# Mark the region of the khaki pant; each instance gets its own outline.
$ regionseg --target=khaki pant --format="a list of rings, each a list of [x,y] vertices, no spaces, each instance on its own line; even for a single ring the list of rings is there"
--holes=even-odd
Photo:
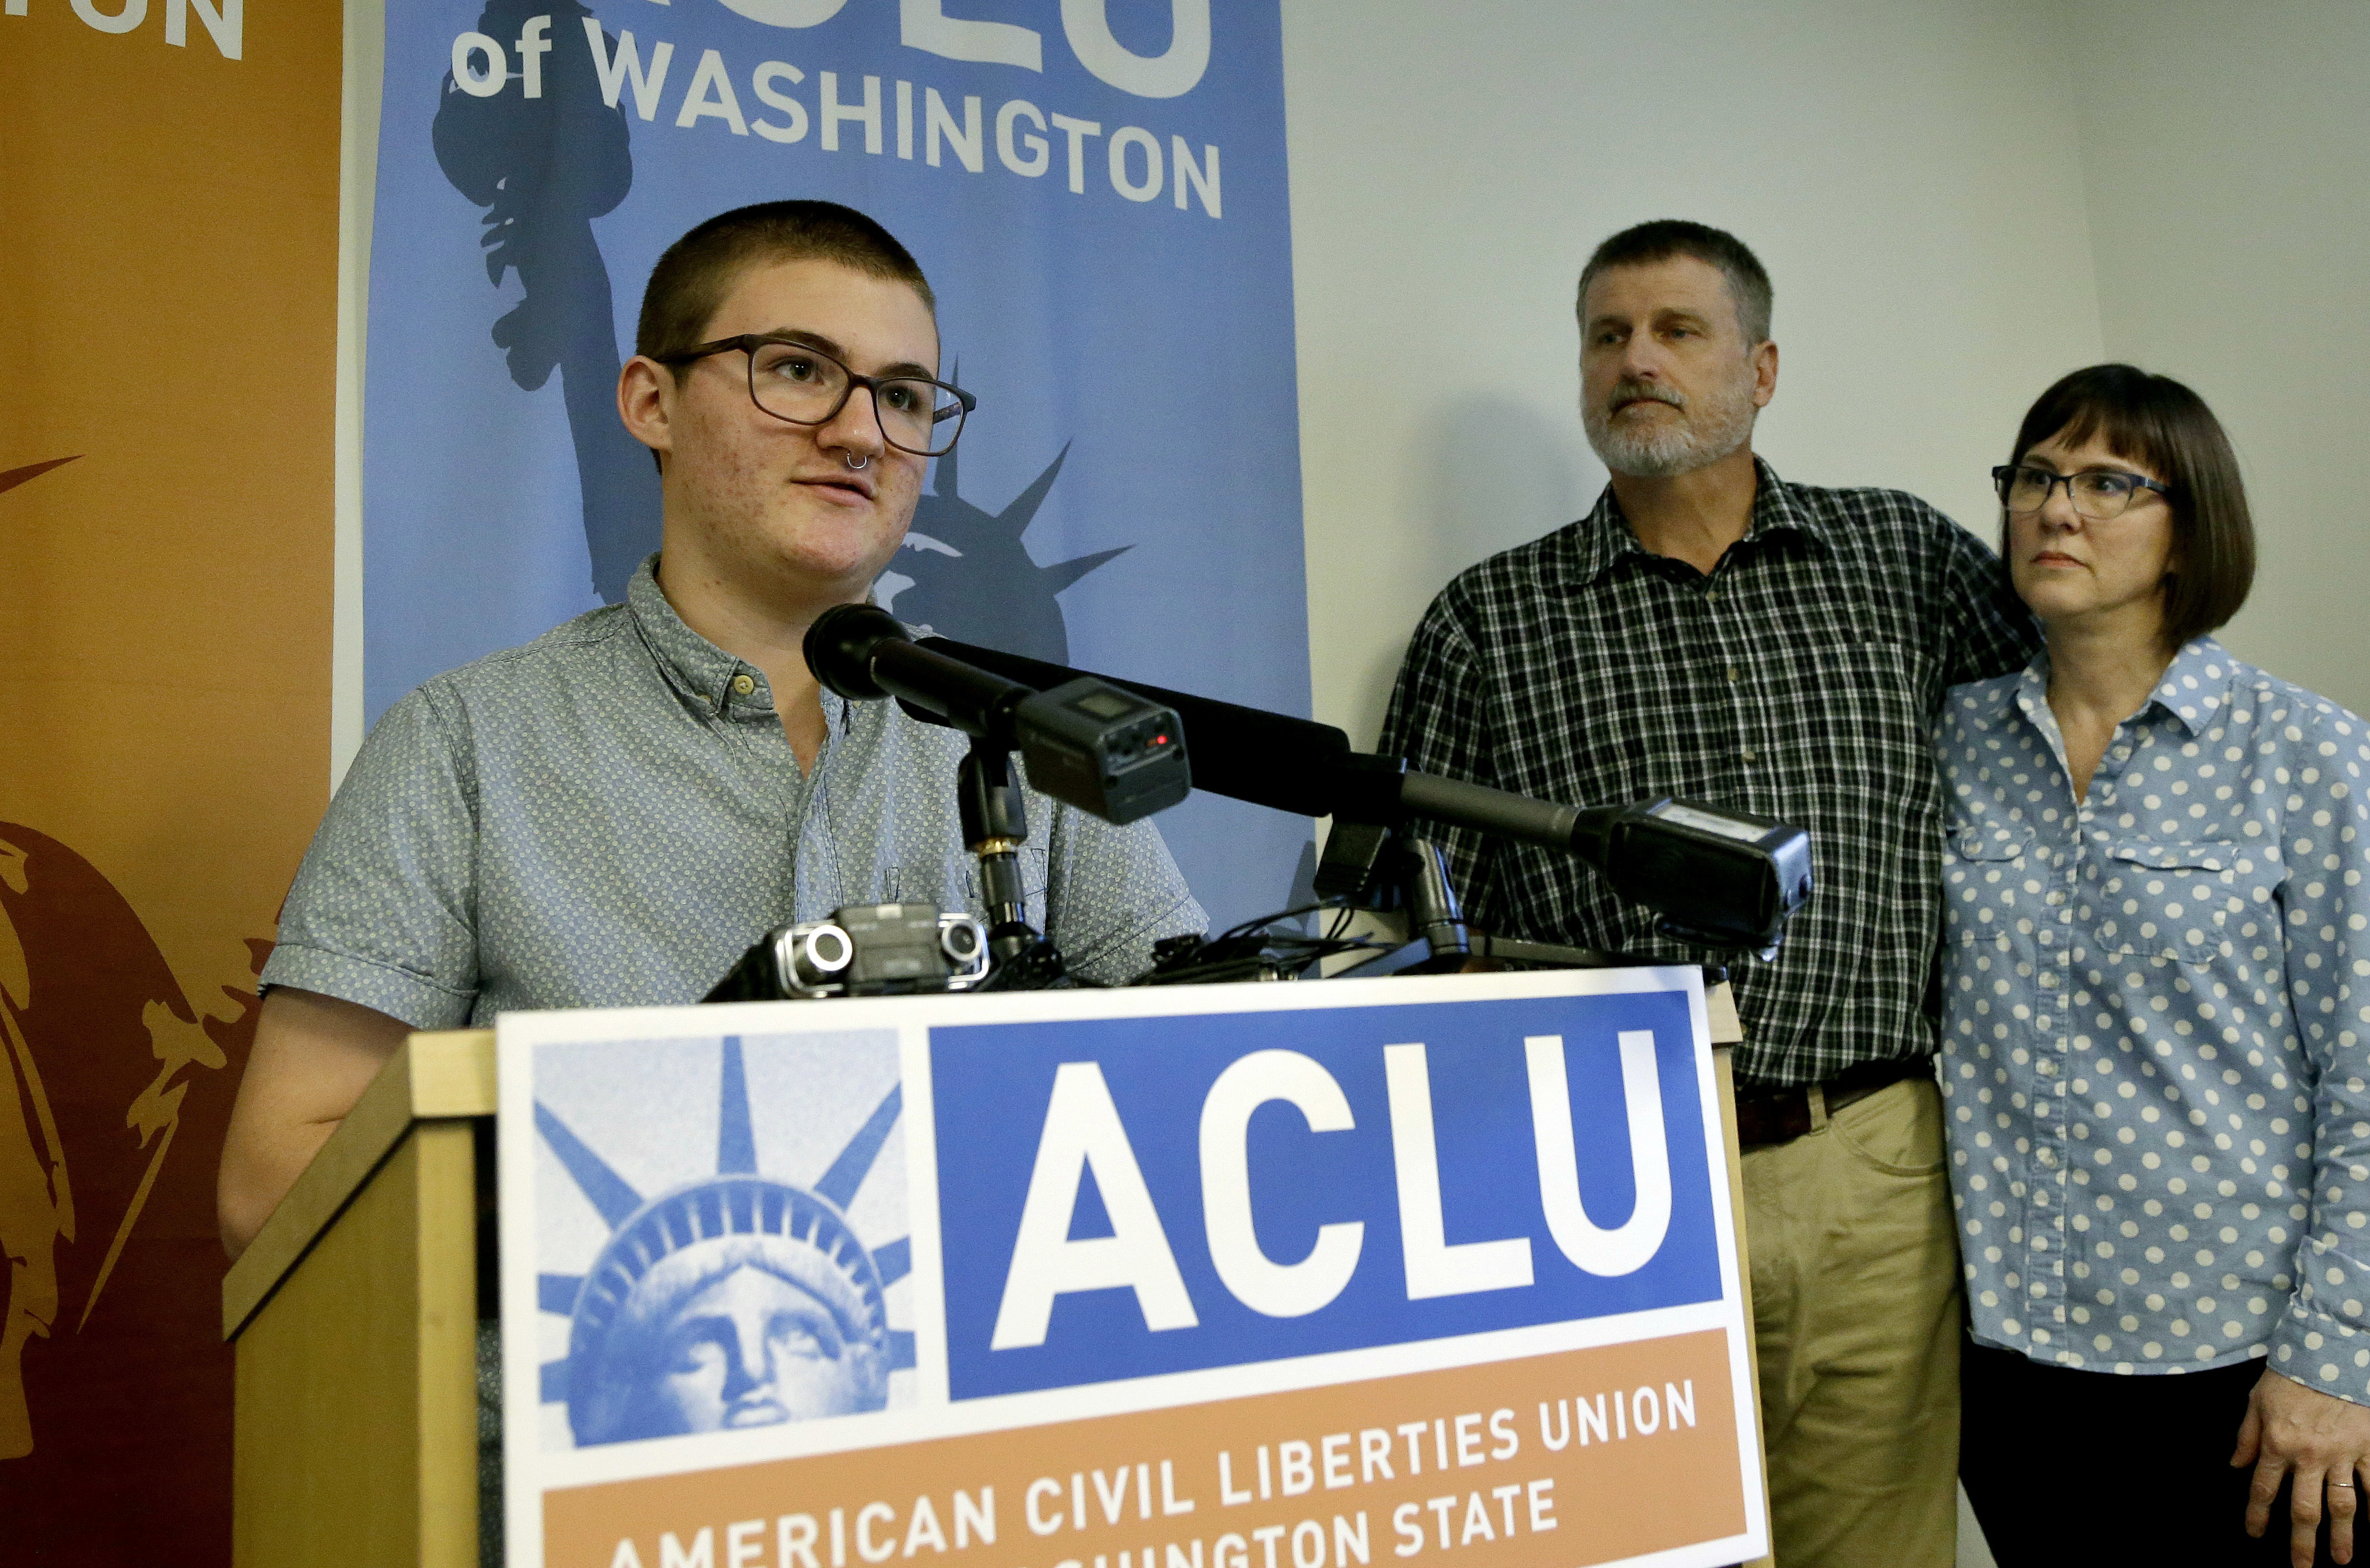
[[[1939,1087],[1926,1078],[1896,1082],[1828,1117],[1814,1092],[1812,1131],[1787,1143],[1746,1150],[1743,1164],[1764,1428],[1768,1455],[1776,1568],[1950,1568],[1955,1556],[1962,1278],[1944,1153]]]

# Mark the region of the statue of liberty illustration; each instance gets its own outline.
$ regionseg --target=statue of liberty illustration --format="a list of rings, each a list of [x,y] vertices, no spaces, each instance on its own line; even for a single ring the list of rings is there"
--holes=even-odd
[[[243,986],[205,984],[223,976],[177,974],[140,914],[103,870],[67,843],[24,823],[0,821],[0,1491],[29,1497],[73,1488],[93,1465],[94,1424],[74,1417],[112,1388],[187,1388],[208,1372],[189,1360],[190,1343],[219,1348],[212,1297],[223,1262],[212,1245],[213,1161],[259,1004],[251,983],[271,944],[249,940]],[[72,455],[0,470],[0,493],[76,461]],[[28,1551],[40,1559],[47,1526],[37,1514]]]
[[[868,1248],[846,1216],[902,1112],[902,1087],[892,1087],[810,1189],[759,1173],[741,1037],[723,1039],[716,1173],[646,1199],[544,1104],[535,1106],[536,1129],[579,1190],[613,1229],[585,1275],[539,1274],[541,1308],[570,1316],[569,1355],[542,1368],[544,1401],[565,1401],[575,1443],[583,1446],[778,1424],[885,1409],[891,1373],[915,1365],[913,1334],[890,1328],[886,1293],[911,1267],[907,1238]]]
[[[558,371],[575,457],[592,589],[604,603],[618,603],[642,558],[659,547],[661,486],[649,453],[626,432],[616,412],[616,386],[623,361],[616,336],[611,278],[591,225],[624,202],[635,176],[626,109],[605,103],[581,26],[592,11],[571,0],[489,0],[476,26],[490,38],[521,38],[530,18],[546,17],[554,47],[539,60],[536,98],[516,89],[481,98],[461,91],[446,75],[431,132],[437,164],[458,192],[485,212],[481,242],[489,282],[498,287],[514,271],[524,296],[490,329],[513,383],[523,391],[540,390]]]
[[[993,513],[959,495],[957,452],[937,458],[931,490],[921,498],[903,550],[876,590],[875,600],[902,620],[965,642],[1057,663],[1069,663],[1068,629],[1057,595],[1133,547],[1122,546],[1039,567],[1022,539],[1069,456],[1067,446],[1003,512]]]

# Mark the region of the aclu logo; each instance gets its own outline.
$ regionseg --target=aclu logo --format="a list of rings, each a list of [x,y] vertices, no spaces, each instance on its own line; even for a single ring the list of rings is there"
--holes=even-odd
[[[1657,993],[937,1029],[931,1035],[951,1394],[960,1399],[1522,1327],[1717,1299],[1720,1286],[1703,1120],[1685,996]]]

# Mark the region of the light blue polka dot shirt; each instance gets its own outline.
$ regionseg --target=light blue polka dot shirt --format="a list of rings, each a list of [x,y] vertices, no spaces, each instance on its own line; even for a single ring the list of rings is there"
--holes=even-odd
[[[1975,1338],[2049,1363],[2134,1374],[2203,1368],[2261,1356],[2308,1387],[2370,1403],[2370,904],[2362,878],[2370,825],[2363,796],[2370,732],[2351,711],[2246,664],[2207,637],[2182,648],[2149,702],[2115,732],[2083,801],[2073,795],[2062,736],[2046,701],[2046,654],[2021,674],[1953,689],[1936,742],[1953,811],[1943,873],[1947,905],[1943,1068],[1952,1180]]]

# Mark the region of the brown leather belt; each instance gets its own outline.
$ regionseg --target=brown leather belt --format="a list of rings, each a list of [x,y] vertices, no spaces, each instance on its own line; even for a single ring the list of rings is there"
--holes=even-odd
[[[1809,1096],[1813,1088],[1822,1093],[1827,1116],[1906,1078],[1933,1077],[1934,1057],[1927,1055],[1867,1061],[1852,1066],[1822,1084],[1772,1089],[1739,1089],[1735,1095],[1739,1145],[1747,1147],[1787,1142],[1812,1131],[1813,1118]]]

